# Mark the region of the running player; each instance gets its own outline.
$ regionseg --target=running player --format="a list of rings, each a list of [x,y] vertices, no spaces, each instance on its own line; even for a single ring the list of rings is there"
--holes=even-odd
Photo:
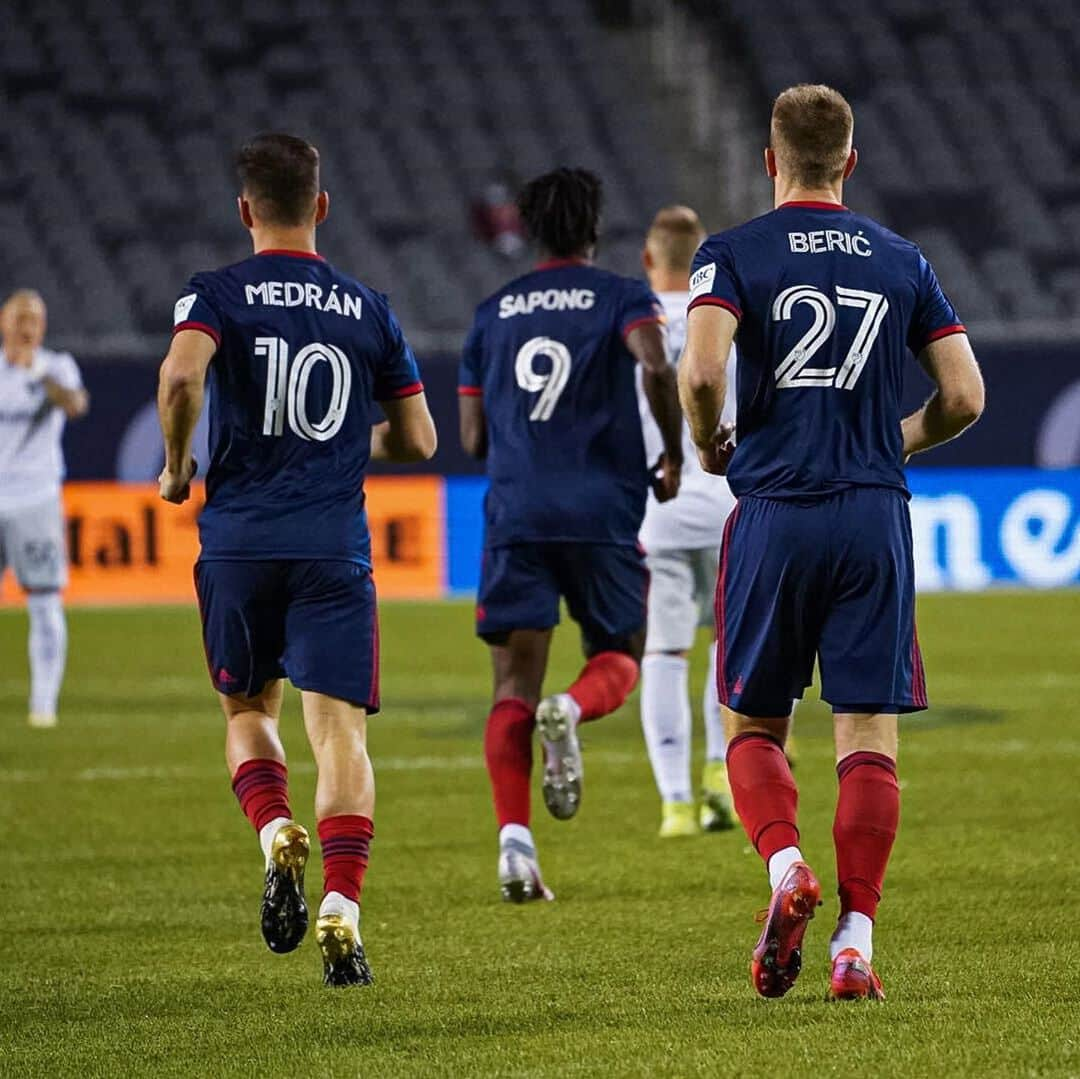
[[[31,289],[21,289],[11,295],[0,310],[0,576],[9,564],[26,595],[30,625],[29,648],[31,682],[29,708],[29,725],[47,729],[57,725],[57,706],[65,668],[67,635],[61,592],[68,580],[61,491],[64,469],[62,435],[66,420],[86,415],[89,401],[73,356],[42,348],[48,316],[43,298]]]
[[[327,216],[328,195],[319,188],[319,153],[302,139],[276,134],[256,137],[239,153],[240,215],[252,238],[255,255],[230,267],[194,276],[175,306],[173,343],[162,367],[158,403],[167,454],[160,492],[165,501],[184,503],[195,470],[190,448],[209,369],[211,434],[206,506],[199,519],[202,550],[195,572],[208,666],[227,721],[226,758],[238,802],[258,833],[266,864],[261,929],[270,950],[282,954],[298,947],[309,924],[302,883],[310,839],[290,809],[285,754],[277,731],[285,676],[301,691],[304,721],[318,771],[314,808],[323,855],[324,891],[316,928],[327,986],[362,985],[372,981],[359,933],[359,899],[373,833],[374,783],[366,745],[366,720],[379,709],[378,627],[362,481],[369,458],[405,461],[431,458],[437,442],[415,361],[385,297],[333,268],[316,253],[315,231]],[[374,401],[379,401],[387,421],[374,424]]]
[[[725,479],[704,472],[684,424],[684,464],[678,498],[662,504],[650,493],[640,534],[650,575],[647,637],[641,669],[641,719],[650,760],[662,802],[660,836],[666,838],[697,835],[700,828],[715,832],[735,827],[735,819],[725,769],[725,739],[715,685],[715,645],[709,648],[709,673],[703,698],[706,750],[699,815],[695,817],[691,778],[692,713],[688,688],[688,655],[700,624],[711,623],[720,543],[725,521],[735,502]],[[690,270],[694,254],[706,235],[697,214],[686,206],[670,206],[659,211],[648,230],[642,258],[648,279],[665,311],[669,354],[675,363],[684,346]],[[662,439],[644,394],[639,394],[647,460],[656,460],[662,451]],[[722,421],[734,424],[734,345],[728,357],[728,392]]]
[[[617,710],[636,684],[643,647],[648,574],[637,540],[650,481],[635,393],[635,360],[642,367],[644,390],[661,432],[664,451],[652,480],[662,501],[677,493],[682,460],[681,426],[674,372],[665,353],[662,309],[647,285],[593,267],[601,200],[601,181],[586,170],[561,168],[527,184],[518,200],[522,218],[543,259],[535,270],[515,280],[481,304],[464,349],[460,380],[461,436],[467,452],[486,459],[491,485],[486,499],[484,555],[477,609],[477,634],[490,645],[494,674],[494,702],[486,726],[485,751],[500,832],[498,874],[504,900],[553,898],[542,882],[529,823],[533,727],[538,726],[545,753],[543,790],[546,807],[559,820],[574,816],[580,804],[582,769],[576,726]],[[560,597],[581,629],[587,664],[567,692],[540,699],[553,627],[558,623]]]
[[[823,698],[833,706],[839,792],[834,828],[841,915],[831,941],[831,999],[884,997],[872,966],[872,928],[898,823],[897,715],[926,708],[925,679],[915,631],[911,532],[903,467],[906,458],[958,435],[982,414],[984,386],[963,326],[918,247],[842,205],[842,185],[856,166],[851,108],[840,94],[828,87],[801,85],[781,93],[774,105],[766,167],[775,184],[775,210],[706,241],[694,260],[686,348],[679,370],[682,401],[705,469],[726,474],[739,501],[726,526],[716,606],[720,648],[717,685],[729,730],[727,765],[738,816],[768,869],[773,895],[751,968],[754,985],[763,997],[783,996],[799,974],[803,933],[820,900],[820,885],[799,851],[796,787],[783,752],[792,698],[801,696],[819,659]],[[899,395],[909,347],[938,388],[923,408],[902,420]],[[735,334],[739,344],[737,449],[718,428],[726,391],[725,361]]]

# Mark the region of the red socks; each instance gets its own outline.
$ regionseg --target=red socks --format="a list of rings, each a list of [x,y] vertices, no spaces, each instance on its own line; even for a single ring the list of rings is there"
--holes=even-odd
[[[492,786],[496,813],[499,827],[512,823],[528,826],[530,819],[530,782],[532,762],[532,734],[535,722],[533,709],[521,698],[508,698],[495,703],[488,717],[484,741],[485,757]]]
[[[614,711],[621,706],[635,686],[639,676],[639,664],[630,656],[622,652],[606,651],[597,654],[588,661],[577,679],[567,691],[581,709],[580,721],[584,722],[602,717]]]
[[[242,809],[257,832],[265,825],[277,817],[292,818],[288,795],[287,769],[284,764],[272,759],[251,759],[242,763],[237,769],[232,781],[232,786]]]
[[[833,831],[837,865],[841,913],[859,912],[873,920],[880,900],[884,876],[898,826],[900,800],[895,761],[883,754],[862,751],[849,754],[838,763],[839,792]]]
[[[736,811],[750,840],[767,865],[770,857],[786,847],[799,845],[799,832],[796,824],[798,792],[781,744],[767,735],[756,733],[744,733],[736,737],[728,744],[726,757],[727,771]]]
[[[318,832],[323,858],[324,893],[337,892],[354,902],[358,902],[369,858],[369,848],[373,835],[373,823],[370,818],[360,815],[340,815],[326,818],[318,822]]]

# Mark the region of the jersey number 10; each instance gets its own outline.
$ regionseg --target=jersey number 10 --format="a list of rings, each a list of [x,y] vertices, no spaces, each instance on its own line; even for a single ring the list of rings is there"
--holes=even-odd
[[[339,432],[344,422],[351,386],[352,372],[347,357],[339,347],[322,343],[312,343],[301,349],[290,364],[288,343],[282,338],[260,337],[255,339],[254,356],[267,359],[267,382],[264,413],[263,434],[281,437],[286,417],[291,430],[303,440],[328,441]],[[307,393],[310,377],[316,365],[321,362],[329,363],[333,380],[329,406],[322,418],[314,422],[309,418],[307,408]]]
[[[852,390],[861,375],[889,307],[887,298],[883,294],[836,286],[837,305],[863,309],[864,315],[843,363],[839,368],[810,368],[809,363],[834,332],[836,323],[836,307],[825,293],[811,285],[796,285],[786,289],[777,296],[772,309],[773,321],[789,321],[797,305],[807,305],[814,315],[811,326],[775,369],[777,388],[825,387]]]

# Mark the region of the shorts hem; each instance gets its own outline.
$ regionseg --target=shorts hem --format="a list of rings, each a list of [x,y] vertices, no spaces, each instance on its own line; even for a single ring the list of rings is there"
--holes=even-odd
[[[356,707],[364,708],[368,716],[377,714],[380,710],[381,702],[379,698],[372,700],[354,692],[350,692],[350,687],[330,686],[324,683],[320,684],[306,681],[302,683],[288,679],[295,689],[302,691],[318,693],[335,699],[342,700]]]
[[[493,643],[488,641],[489,637],[506,635],[518,630],[524,630],[543,631],[552,630],[560,624],[559,620],[541,625],[516,623],[511,625],[501,626],[492,626],[486,623],[482,626],[476,626],[475,635],[487,643]]]
[[[917,704],[910,702],[860,702],[856,703],[844,702],[829,702],[831,707],[833,714],[908,714],[926,710],[929,704]]]

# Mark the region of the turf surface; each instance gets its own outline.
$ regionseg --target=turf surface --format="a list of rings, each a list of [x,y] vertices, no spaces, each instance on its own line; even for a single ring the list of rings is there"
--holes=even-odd
[[[1080,594],[924,597],[919,612],[933,711],[907,723],[902,749],[903,821],[880,918],[876,963],[890,997],[885,1005],[827,1006],[823,1001],[832,900],[830,820],[835,792],[827,711],[814,699],[798,715],[804,847],[831,897],[810,930],[804,975],[787,999],[764,1003],[750,991],[746,962],[757,932],[751,916],[767,900],[764,873],[740,833],[669,842],[656,839],[657,806],[638,728],[636,701],[587,731],[585,796],[580,818],[566,824],[547,819],[537,794],[535,828],[554,904],[512,909],[498,901],[493,823],[479,750],[489,674],[465,605],[390,605],[383,613],[384,714],[373,722],[372,747],[379,784],[377,835],[365,899],[365,939],[378,981],[372,990],[322,990],[313,941],[289,957],[273,957],[262,944],[256,921],[262,872],[255,839],[234,803],[221,762],[221,722],[207,687],[193,610],[76,611],[71,614],[71,656],[60,729],[32,732],[24,724],[24,620],[16,612],[0,615],[0,828],[4,882],[0,950],[0,1074],[13,1076],[780,1075],[1080,1075],[1080,931],[1075,913],[1077,827],[1080,822]],[[313,783],[294,698],[284,718],[295,808],[308,819]],[[558,639],[549,685],[559,689],[577,669],[576,635],[565,627]]]

